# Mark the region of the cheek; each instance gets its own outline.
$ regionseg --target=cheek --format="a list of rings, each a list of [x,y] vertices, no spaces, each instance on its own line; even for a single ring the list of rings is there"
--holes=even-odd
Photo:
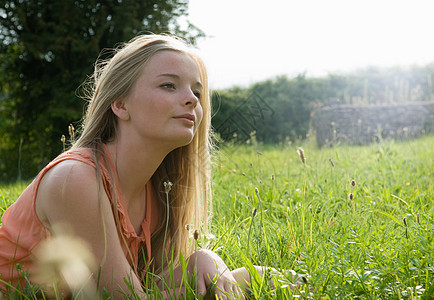
[[[196,108],[196,116],[198,121],[197,123],[197,127],[199,126],[202,121],[203,117],[203,110],[201,106],[199,104]]]

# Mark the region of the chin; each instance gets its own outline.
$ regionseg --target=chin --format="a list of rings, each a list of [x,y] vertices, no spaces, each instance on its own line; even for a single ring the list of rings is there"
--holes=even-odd
[[[174,141],[176,145],[176,149],[177,148],[189,145],[193,140],[194,136],[193,134],[188,134],[190,135],[186,135],[174,137],[172,141]]]

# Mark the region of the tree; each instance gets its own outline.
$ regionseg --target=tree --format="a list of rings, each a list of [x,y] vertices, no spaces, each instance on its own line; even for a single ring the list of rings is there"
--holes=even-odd
[[[0,179],[15,179],[15,175],[22,170],[24,179],[34,176],[40,168],[57,155],[62,149],[60,138],[67,130],[69,124],[80,121],[85,103],[78,96],[77,89],[92,71],[92,65],[103,48],[111,48],[117,43],[129,40],[139,33],[170,33],[185,37],[192,42],[203,34],[200,30],[186,20],[187,15],[188,1],[178,0],[161,1],[155,0],[140,1],[130,0],[107,1],[103,0],[74,0],[62,1],[40,0],[1,0],[0,5],[0,129],[2,144],[0,148]],[[17,167],[21,156],[21,166]],[[111,54],[107,51],[104,57]]]

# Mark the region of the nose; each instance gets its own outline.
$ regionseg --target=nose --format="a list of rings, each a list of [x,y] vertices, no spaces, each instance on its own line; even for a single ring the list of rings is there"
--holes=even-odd
[[[192,106],[194,108],[196,107],[199,101],[199,97],[192,91],[190,90],[187,96],[184,104],[187,106]]]

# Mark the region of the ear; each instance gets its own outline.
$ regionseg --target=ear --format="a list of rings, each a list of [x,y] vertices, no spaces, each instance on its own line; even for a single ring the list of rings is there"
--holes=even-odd
[[[130,119],[130,115],[126,106],[125,103],[124,99],[120,99],[115,101],[111,104],[111,108],[114,114],[120,119],[125,121]]]

